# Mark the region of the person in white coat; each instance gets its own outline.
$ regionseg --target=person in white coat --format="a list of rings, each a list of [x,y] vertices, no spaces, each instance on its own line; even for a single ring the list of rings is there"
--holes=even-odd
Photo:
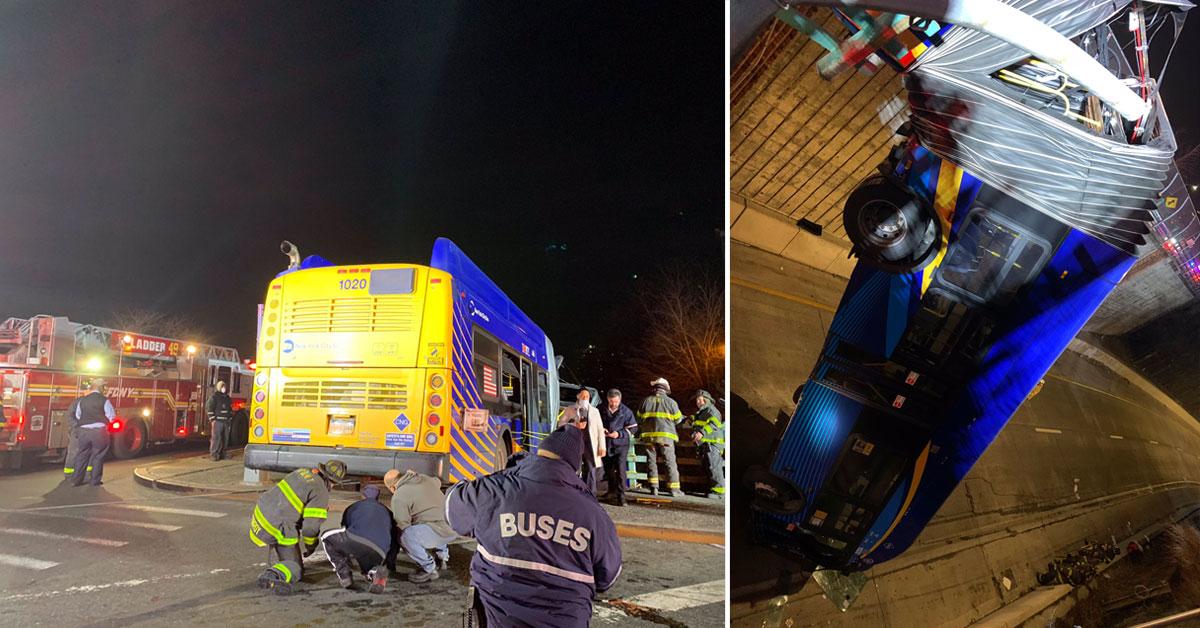
[[[576,404],[565,409],[559,416],[558,425],[571,424],[582,430],[585,443],[581,464],[581,477],[593,495],[597,493],[597,478],[603,463],[602,459],[606,454],[603,423],[598,410],[590,404],[590,391],[582,386],[577,394]]]

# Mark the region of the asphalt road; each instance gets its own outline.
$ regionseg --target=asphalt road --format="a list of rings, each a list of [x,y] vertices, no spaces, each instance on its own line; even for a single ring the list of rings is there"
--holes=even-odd
[[[106,465],[104,486],[75,488],[61,483],[61,468],[46,466],[0,476],[0,625],[148,626],[174,623],[243,626],[328,626],[352,623],[422,626],[457,626],[469,578],[468,567],[474,546],[470,542],[452,546],[450,575],[428,585],[413,585],[404,578],[413,565],[401,561],[384,594],[370,595],[359,582],[354,590],[342,590],[320,551],[306,562],[303,592],[290,597],[265,596],[254,585],[266,555],[247,539],[247,521],[255,494],[175,494],[140,486],[131,477],[135,465],[196,452],[169,452],[132,461],[113,461]],[[724,548],[710,545],[622,538],[625,565],[621,578],[596,606],[593,625],[636,626],[719,626],[724,624]],[[334,500],[328,526],[334,526],[348,501]]]

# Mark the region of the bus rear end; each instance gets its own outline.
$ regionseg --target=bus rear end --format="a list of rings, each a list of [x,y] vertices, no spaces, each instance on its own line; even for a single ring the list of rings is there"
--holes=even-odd
[[[245,466],[261,470],[288,471],[334,458],[345,461],[351,474],[377,476],[393,468],[408,468],[445,478],[445,454],[450,450],[450,403],[452,332],[452,288],[450,275],[440,270],[408,263],[364,266],[331,266],[288,271],[271,282],[264,300]]]

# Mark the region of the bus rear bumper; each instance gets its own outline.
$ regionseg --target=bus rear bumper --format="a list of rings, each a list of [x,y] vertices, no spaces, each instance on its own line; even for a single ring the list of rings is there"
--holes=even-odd
[[[249,444],[244,448],[244,466],[251,469],[284,472],[289,472],[298,468],[313,468],[332,459],[340,460],[346,464],[350,475],[382,477],[390,469],[411,469],[423,474],[442,478],[445,455],[402,451],[335,448],[330,447]]]

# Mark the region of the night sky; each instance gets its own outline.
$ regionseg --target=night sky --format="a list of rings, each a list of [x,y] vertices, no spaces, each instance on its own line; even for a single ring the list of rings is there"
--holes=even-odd
[[[723,263],[724,189],[724,6],[720,3],[628,3],[619,11],[603,3],[361,3],[153,2],[9,2],[0,13],[0,317],[51,313],[98,324],[123,307],[148,308],[195,317],[214,343],[234,345],[248,356],[254,340],[255,309],[270,278],[287,264],[277,247],[283,238],[339,263],[426,262],[436,236],[454,239],[566,351],[587,344],[605,303],[619,302],[667,258],[686,258],[719,271]]]

